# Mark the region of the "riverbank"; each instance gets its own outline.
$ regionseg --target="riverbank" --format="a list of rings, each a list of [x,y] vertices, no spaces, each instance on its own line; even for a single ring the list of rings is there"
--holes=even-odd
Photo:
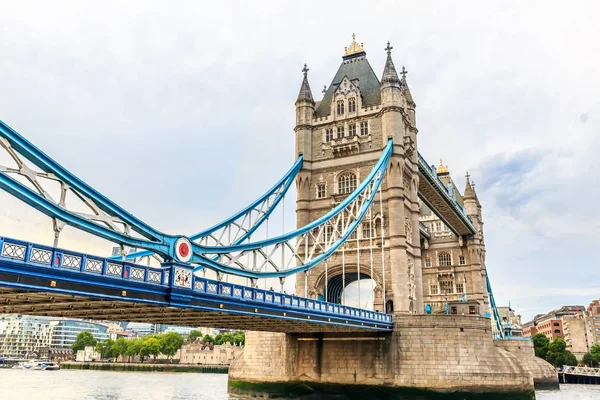
[[[97,362],[63,362],[59,365],[61,369],[88,370],[111,371],[153,372],[182,372],[205,373],[218,373],[227,374],[229,369],[228,365],[201,365],[179,364],[163,364],[141,363],[119,363]]]

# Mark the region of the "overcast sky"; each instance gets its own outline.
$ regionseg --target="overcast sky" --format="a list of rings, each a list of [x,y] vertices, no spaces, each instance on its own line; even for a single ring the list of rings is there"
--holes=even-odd
[[[226,217],[268,189],[293,163],[295,104],[305,62],[309,64],[309,79],[315,98],[320,99],[322,86],[330,83],[353,31],[364,45],[370,63],[380,77],[383,67],[386,41],[392,42],[395,65],[407,67],[409,85],[417,106],[418,150],[432,163],[443,157],[460,189],[464,188],[464,171],[470,171],[483,207],[488,269],[499,305],[510,303],[527,318],[566,304],[586,305],[600,294],[600,267],[595,253],[599,246],[600,218],[597,208],[599,200],[600,102],[600,8],[597,2],[419,2],[376,1],[312,2],[232,2],[74,1],[36,2],[0,0],[0,118],[81,178],[154,227],[170,233],[188,234]],[[0,235],[52,244],[51,222],[0,192]],[[67,229],[60,246],[106,255],[107,245]],[[290,201],[288,227],[295,220]]]

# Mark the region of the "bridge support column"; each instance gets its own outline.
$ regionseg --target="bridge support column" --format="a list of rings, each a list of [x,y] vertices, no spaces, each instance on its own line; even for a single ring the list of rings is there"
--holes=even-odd
[[[533,399],[534,375],[529,357],[515,349],[508,350],[494,343],[489,318],[443,315],[396,315],[394,331],[389,333],[364,332],[346,333],[296,334],[247,332],[245,352],[229,366],[229,392],[235,396],[277,396],[292,398],[311,393],[345,394],[349,399],[396,398],[400,394],[412,396],[427,395],[428,392],[451,393],[456,397],[456,392],[482,393],[481,398],[489,398],[489,393],[503,393],[502,399]],[[548,374],[548,380],[557,376]]]

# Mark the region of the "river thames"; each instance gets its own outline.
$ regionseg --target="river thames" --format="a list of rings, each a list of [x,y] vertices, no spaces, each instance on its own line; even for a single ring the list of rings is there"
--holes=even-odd
[[[227,374],[167,373],[153,373],[63,370],[54,372],[44,371],[10,370],[0,370],[0,399],[55,400],[203,400],[226,400],[231,399],[227,394]],[[545,392],[536,392],[537,400],[600,400],[600,385],[561,385],[561,391]]]

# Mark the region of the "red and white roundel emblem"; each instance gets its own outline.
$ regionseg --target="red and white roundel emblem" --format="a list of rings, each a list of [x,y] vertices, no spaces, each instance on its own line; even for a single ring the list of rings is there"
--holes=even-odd
[[[186,263],[189,262],[192,257],[192,247],[191,243],[187,238],[181,237],[176,241],[175,246],[175,251],[177,258],[180,262]]]

